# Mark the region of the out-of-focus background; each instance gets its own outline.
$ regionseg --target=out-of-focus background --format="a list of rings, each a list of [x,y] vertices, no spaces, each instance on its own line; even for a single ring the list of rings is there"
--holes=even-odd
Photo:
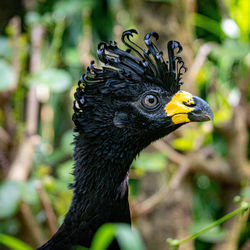
[[[140,44],[146,32],[155,31],[161,35],[157,45],[165,52],[167,41],[174,39],[181,42],[184,49],[183,58],[189,70],[186,74],[183,88],[207,100],[214,113],[214,122],[186,125],[169,136],[150,145],[133,164],[130,175],[130,201],[134,227],[138,229],[147,249],[152,250],[168,249],[166,242],[167,237],[180,239],[200,229],[238,207],[237,200],[242,199],[250,200],[250,149],[249,137],[250,127],[250,18],[250,2],[246,0],[70,0],[1,0],[0,5],[0,248],[9,249],[5,246],[12,243],[12,249],[25,249],[18,239],[34,248],[42,244],[57,230],[70,204],[72,193],[67,187],[72,181],[72,132],[73,124],[71,120],[73,94],[78,80],[85,70],[91,60],[95,59],[98,41],[116,40],[119,45],[121,34],[125,29],[136,28],[139,32],[139,36],[134,38]],[[180,249],[189,250],[223,250],[250,249],[250,221],[248,212],[232,219],[197,238],[182,245]]]

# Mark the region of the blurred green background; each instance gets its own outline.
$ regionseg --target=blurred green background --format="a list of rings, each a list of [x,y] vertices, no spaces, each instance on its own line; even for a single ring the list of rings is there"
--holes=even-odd
[[[73,124],[71,120],[73,95],[78,80],[92,59],[96,60],[97,44],[101,41],[116,40],[119,45],[121,34],[125,29],[136,28],[139,32],[139,38],[133,38],[140,44],[146,32],[155,31],[160,34],[159,46],[166,53],[167,40],[174,39],[180,41],[184,48],[183,57],[189,70],[186,74],[183,88],[207,100],[214,113],[214,123],[194,124],[187,125],[165,138],[152,144],[133,163],[130,175],[130,201],[134,227],[139,231],[146,248],[154,250],[169,249],[166,243],[167,237],[180,239],[202,228],[237,207],[237,199],[250,201],[250,145],[249,141],[250,123],[250,18],[250,2],[245,0],[109,0],[22,0],[1,0],[0,5],[0,249],[26,249],[38,247],[55,232],[62,221],[71,201],[72,192],[68,187],[72,180],[72,135]],[[234,218],[180,247],[184,250],[219,250],[250,249],[250,224],[249,211],[242,215]]]

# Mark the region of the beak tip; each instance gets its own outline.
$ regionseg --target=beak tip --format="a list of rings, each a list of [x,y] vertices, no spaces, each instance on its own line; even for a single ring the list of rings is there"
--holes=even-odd
[[[213,113],[208,103],[202,99],[198,97],[194,96],[194,98],[196,102],[196,108],[192,111],[190,113],[190,120],[193,121],[203,122],[206,121],[211,121],[213,124],[214,120]]]

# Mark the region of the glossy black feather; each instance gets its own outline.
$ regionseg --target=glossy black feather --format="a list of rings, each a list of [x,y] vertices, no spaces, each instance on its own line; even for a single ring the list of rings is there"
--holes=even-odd
[[[144,39],[147,49],[142,49],[130,39],[137,31],[129,30],[123,33],[122,41],[129,49],[124,51],[118,48],[115,42],[106,43],[102,42],[98,47],[97,54],[100,60],[105,65],[99,69],[94,67],[94,62],[90,63],[86,73],[82,76],[75,94],[73,121],[75,125],[74,152],[74,171],[73,196],[72,203],[63,223],[57,233],[43,246],[38,249],[71,249],[76,245],[90,246],[93,236],[98,228],[106,222],[119,222],[130,223],[130,216],[128,200],[128,174],[131,163],[138,153],[153,141],[162,137],[173,131],[181,125],[173,125],[164,112],[164,106],[180,88],[182,74],[186,69],[181,58],[174,55],[175,49],[179,54],[183,48],[177,41],[168,42],[168,61],[163,61],[163,54],[153,42],[152,38],[158,39],[158,34],[154,32],[147,34]],[[141,105],[141,101],[144,95],[153,92],[159,96],[161,108],[154,112],[144,109]],[[113,243],[110,249],[118,249],[117,243]]]

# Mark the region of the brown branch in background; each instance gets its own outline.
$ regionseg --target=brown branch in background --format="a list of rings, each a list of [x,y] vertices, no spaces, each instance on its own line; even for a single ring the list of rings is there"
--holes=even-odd
[[[192,86],[192,85],[195,81],[198,74],[201,68],[207,59],[207,57],[211,51],[215,44],[211,42],[209,42],[204,44],[199,48],[199,49],[194,61],[191,67],[188,72],[186,77],[185,82],[187,86]]]
[[[225,241],[224,249],[230,250],[234,250],[237,249],[240,237],[244,227],[246,226],[249,216],[249,209],[239,216],[237,216],[234,220],[228,233],[227,232],[227,237]]]
[[[26,132],[28,135],[32,135],[36,134],[38,121],[38,116],[39,104],[37,98],[36,90],[36,86],[31,86],[31,87],[28,94],[27,109],[27,127]],[[30,69],[31,73],[33,73],[39,71],[41,66],[41,50],[44,32],[44,28],[41,26],[36,26],[32,31],[31,37],[32,43],[32,54],[30,64]]]
[[[10,138],[9,134],[1,127],[0,128],[0,136],[1,140],[0,143],[7,144],[9,143],[11,139]]]
[[[132,203],[131,206],[131,215],[132,219],[139,218],[137,217],[144,216],[150,213],[166,200],[166,199],[169,195],[170,192],[172,192],[178,188],[189,172],[189,166],[186,161],[186,164],[179,167],[177,171],[172,178],[169,184],[164,185],[158,192],[154,194],[150,197],[142,202],[138,203]]]
[[[39,140],[39,136],[30,136],[32,137],[25,138],[22,143],[19,147],[15,158],[11,165],[10,169],[8,173],[7,178],[8,180],[19,181],[23,181],[27,180],[32,164],[32,160],[34,152],[35,145],[37,144]]]
[[[16,156],[11,166],[7,179],[16,180],[21,180],[23,181],[27,179],[31,167],[33,154],[34,152],[34,148],[37,142],[38,142],[37,137],[34,136],[37,130],[38,116],[38,101],[36,97],[36,91],[35,86],[32,86],[30,90],[28,95],[27,108],[27,121],[26,134],[28,135],[19,146]],[[40,53],[43,38],[44,29],[40,26],[35,26],[32,31],[32,50],[31,63],[30,68],[33,73],[41,68]]]
[[[144,201],[136,204],[132,202],[131,210],[132,218],[143,216],[151,212],[164,201],[170,192],[179,187],[179,186],[189,172],[195,172],[199,171],[213,179],[215,179],[225,184],[228,184],[239,187],[243,178],[250,179],[250,175],[249,172],[243,171],[243,164],[246,157],[245,151],[240,153],[241,157],[237,158],[237,163],[231,160],[234,157],[229,157],[228,161],[218,156],[212,149],[206,148],[202,148],[186,155],[183,155],[176,151],[162,140],[151,143],[150,147],[160,152],[166,156],[170,162],[180,166],[177,172],[173,177],[169,185],[166,185],[156,193]],[[231,156],[235,154],[234,151],[242,150],[240,145],[247,143],[244,136],[246,128],[243,128],[242,122],[234,122],[231,124],[231,128],[233,135],[233,140],[229,144],[236,144],[233,146],[234,150],[230,149]],[[237,164],[242,167],[240,173],[235,173],[234,169]],[[237,117],[238,115],[243,116],[237,108],[238,112],[234,115]],[[232,136],[230,133],[230,138],[232,140]],[[225,125],[226,129],[229,125]],[[235,150],[235,146],[239,148]],[[235,120],[239,121],[239,118]]]
[[[87,9],[84,9],[82,13],[82,17],[84,24],[84,33],[81,40],[79,41],[78,48],[80,52],[81,57],[80,59],[83,66],[84,70],[89,66],[89,62],[94,59],[90,57],[91,52],[92,36],[91,19],[91,10],[86,8]]]
[[[9,165],[9,161],[8,160],[5,156],[1,150],[0,151],[0,166],[2,171],[0,173],[2,172],[4,176],[6,173],[7,173]],[[0,177],[1,179],[1,174]]]
[[[13,56],[12,63],[14,71],[14,84],[12,89],[11,90],[12,94],[16,89],[18,84],[20,73],[21,68],[20,61],[20,46],[21,28],[21,20],[19,16],[15,16],[10,20],[9,24],[12,28],[13,33],[11,39],[12,46],[13,50]]]
[[[38,118],[38,101],[36,95],[36,87],[32,86],[29,91],[27,105],[27,119],[26,136],[23,141],[19,146],[16,156],[11,165],[9,172],[7,176],[7,180],[16,181],[26,181],[29,175],[32,164],[32,160],[34,153],[35,146],[38,142],[39,138],[36,134],[37,130]],[[24,202],[20,203],[20,212],[27,230],[30,234],[31,241],[33,241],[36,247],[40,245],[46,241],[43,236],[42,230],[34,217],[30,209],[29,205]],[[41,26],[37,26],[33,28],[31,41],[32,45],[32,49],[30,70],[33,73],[39,70],[41,66],[41,62],[40,57],[43,38],[44,30]]]
[[[54,235],[58,229],[58,226],[56,217],[54,212],[50,201],[40,181],[36,181],[36,187],[38,194],[40,200],[43,208],[46,215],[48,226],[50,232],[50,236]]]
[[[242,250],[249,250],[250,248],[250,239],[248,240],[247,240],[241,249]]]
[[[203,150],[199,150],[196,152],[190,153],[187,155],[183,155],[174,150],[173,148],[165,143],[161,140],[152,143],[150,147],[154,148],[166,156],[169,161],[178,165],[179,166],[185,165],[188,161],[190,166],[190,171],[194,172],[198,171],[202,172],[212,178],[216,179],[225,183],[230,183],[236,185],[240,185],[240,180],[232,171],[230,164],[226,161],[220,157],[215,155],[213,151],[212,158],[210,154],[206,157],[206,153],[203,148]]]
[[[0,139],[1,137],[0,144],[0,179],[7,174],[9,166],[9,160],[6,155],[7,153],[8,145],[10,144],[11,140],[9,135],[1,126],[0,129]]]
[[[40,227],[33,215],[31,210],[28,204],[24,202],[21,202],[20,207],[21,217],[24,223],[26,228],[29,233],[30,239],[31,237],[33,242],[34,241],[35,246],[38,246],[43,244],[46,240],[43,236],[42,232]]]
[[[1,139],[6,139],[6,134],[2,132],[6,132],[9,139],[5,144],[9,146],[12,142],[13,144],[13,138],[16,132],[16,129],[15,120],[13,116],[12,107],[10,103],[11,94],[16,90],[18,83],[20,75],[20,71],[21,67],[20,62],[20,45],[19,45],[21,34],[21,22],[20,17],[15,16],[17,17],[14,17],[10,20],[9,25],[11,27],[12,35],[10,39],[13,51],[12,66],[13,66],[14,74],[14,81],[11,89],[8,90],[4,92],[0,93],[0,109],[1,107],[3,111],[4,121],[4,127],[6,131],[0,130],[1,133],[0,136]]]
[[[158,140],[149,146],[156,150],[160,152],[167,157],[167,159],[173,163],[177,164],[178,165],[183,165],[183,164],[186,160],[186,156],[185,156],[180,153],[179,153],[172,148],[172,147],[167,144],[162,140]]]

